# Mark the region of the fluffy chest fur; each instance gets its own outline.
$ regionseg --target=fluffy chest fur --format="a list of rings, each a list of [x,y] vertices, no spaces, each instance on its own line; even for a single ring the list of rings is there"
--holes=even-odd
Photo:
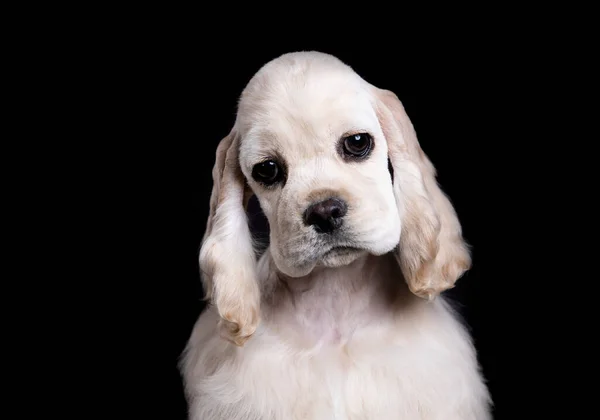
[[[475,353],[465,330],[442,299],[430,302],[417,298],[397,281],[394,265],[385,258],[366,257],[342,269],[318,271],[300,282],[287,281],[271,274],[269,258],[263,258],[259,267],[263,280],[263,320],[255,335],[241,348],[219,337],[217,330],[218,316],[212,308],[201,316],[192,335],[184,361],[183,370],[190,403],[191,420],[229,419],[234,420],[400,419],[489,420],[487,391],[479,375]]]

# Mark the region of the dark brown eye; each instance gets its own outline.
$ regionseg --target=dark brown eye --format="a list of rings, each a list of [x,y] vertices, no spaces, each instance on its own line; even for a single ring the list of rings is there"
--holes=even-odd
[[[281,179],[282,172],[279,166],[275,161],[271,160],[267,160],[257,164],[253,167],[252,174],[253,177],[256,181],[266,185],[271,185],[277,182]]]
[[[372,140],[370,135],[365,133],[360,133],[345,137],[343,140],[343,146],[344,152],[348,155],[355,157],[363,157],[367,155],[370,151],[372,146]]]

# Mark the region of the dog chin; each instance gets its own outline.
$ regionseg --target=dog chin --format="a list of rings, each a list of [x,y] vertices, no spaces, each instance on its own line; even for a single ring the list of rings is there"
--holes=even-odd
[[[324,267],[333,268],[345,266],[350,264],[359,258],[368,254],[368,250],[350,247],[334,247],[320,256],[312,258],[299,265],[297,261],[293,264],[287,264],[284,259],[272,258],[279,271],[285,275],[294,278],[303,277],[311,273],[315,267]]]
[[[335,247],[330,250],[322,255],[319,259],[317,265],[319,265],[332,268],[344,266],[348,265],[353,262],[357,259],[367,254],[366,250],[357,248],[349,247]]]
[[[301,264],[288,264],[285,260],[277,258],[274,256],[273,261],[278,270],[283,274],[287,276],[292,278],[296,278],[303,277],[309,274],[313,270],[316,265],[317,261],[308,261]]]

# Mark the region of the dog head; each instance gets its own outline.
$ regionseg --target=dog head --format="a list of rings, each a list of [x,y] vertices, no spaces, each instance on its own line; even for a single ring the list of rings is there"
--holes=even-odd
[[[302,52],[284,55],[264,65],[251,80],[241,95],[235,124],[231,132],[219,145],[213,175],[214,184],[209,219],[200,257],[206,290],[218,309],[230,338],[240,346],[253,333],[258,322],[260,299],[255,273],[255,258],[244,208],[249,196],[255,194],[270,225],[270,252],[276,268],[289,277],[300,277],[309,273],[317,266],[336,267],[348,264],[365,254],[380,255],[393,252],[411,291],[417,295],[430,299],[452,286],[470,265],[470,257],[453,207],[436,182],[434,168],[419,146],[414,129],[399,100],[393,93],[373,87],[337,58],[323,53]]]

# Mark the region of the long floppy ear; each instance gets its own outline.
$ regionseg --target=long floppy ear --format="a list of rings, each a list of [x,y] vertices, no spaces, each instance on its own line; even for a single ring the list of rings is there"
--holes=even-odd
[[[221,140],[216,153],[216,161],[212,171],[213,181],[213,189],[211,194],[209,216],[199,258],[203,284],[208,298],[218,311],[221,318],[220,327],[223,337],[241,347],[255,331],[259,322],[260,297],[256,274],[256,260],[245,210],[249,194],[238,160],[239,146],[239,137],[233,129],[228,136]]]
[[[471,265],[471,256],[467,245],[462,236],[462,229],[452,204],[437,183],[435,168],[420,147],[414,128],[400,101],[395,94],[389,91],[375,88],[378,117],[388,144],[390,162],[393,169],[394,191],[402,219],[402,229],[399,246],[396,252],[396,257],[409,288],[416,295],[430,300],[444,291],[453,287],[455,283]]]

